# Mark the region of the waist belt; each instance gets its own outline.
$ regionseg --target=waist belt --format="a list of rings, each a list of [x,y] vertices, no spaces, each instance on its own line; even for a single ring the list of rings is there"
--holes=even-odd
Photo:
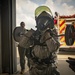
[[[39,64],[48,64],[55,63],[55,61],[49,58],[42,59],[36,58],[31,59],[36,63]]]

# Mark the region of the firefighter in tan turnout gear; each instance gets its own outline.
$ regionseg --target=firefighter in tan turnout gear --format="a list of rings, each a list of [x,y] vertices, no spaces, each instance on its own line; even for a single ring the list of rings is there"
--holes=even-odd
[[[32,41],[33,43],[30,48],[30,57],[28,58],[29,60],[29,71],[30,75],[60,75],[59,71],[58,71],[56,63],[57,59],[57,51],[60,45],[58,41],[57,34],[56,30],[54,26],[54,22],[51,11],[47,6],[41,6],[37,8],[36,7],[35,13],[35,17],[37,30],[35,31],[34,32],[31,38],[33,39],[30,39],[34,41]]]

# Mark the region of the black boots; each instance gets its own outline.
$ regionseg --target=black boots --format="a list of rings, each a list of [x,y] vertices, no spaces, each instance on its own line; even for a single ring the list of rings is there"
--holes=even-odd
[[[68,57],[68,60],[65,61],[69,63],[69,67],[75,72],[75,58]]]

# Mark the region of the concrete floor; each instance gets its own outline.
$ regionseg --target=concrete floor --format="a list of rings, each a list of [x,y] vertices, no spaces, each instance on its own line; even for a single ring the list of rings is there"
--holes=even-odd
[[[60,75],[75,75],[75,71],[74,73],[69,67],[69,65],[66,61],[68,58],[69,57],[75,58],[75,51],[73,52],[59,52],[58,57],[58,68],[60,72]],[[17,53],[17,60],[18,58],[17,63],[17,73],[15,74],[10,74],[13,75],[29,75],[28,69],[29,70],[27,65],[27,61],[26,62],[25,66],[26,66],[25,74],[20,74],[20,68],[19,59],[18,50]],[[10,75],[8,74],[0,74],[1,75]],[[26,59],[27,60],[27,57]]]
[[[66,61],[66,60],[68,57],[72,57],[75,58],[75,55],[58,55],[58,68],[60,72],[60,75],[75,75],[75,71],[74,73],[69,67],[69,65]]]

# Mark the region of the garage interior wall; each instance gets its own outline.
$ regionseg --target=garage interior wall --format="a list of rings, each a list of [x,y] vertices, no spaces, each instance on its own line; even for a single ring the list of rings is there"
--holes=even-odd
[[[10,73],[11,74],[17,71],[17,61],[16,50],[15,43],[13,39],[12,32],[13,34],[13,29],[15,28],[16,24],[16,0],[0,0],[1,1],[1,5],[0,10],[1,11],[0,14],[0,66],[1,64],[0,69],[0,73],[2,68],[2,73]]]

